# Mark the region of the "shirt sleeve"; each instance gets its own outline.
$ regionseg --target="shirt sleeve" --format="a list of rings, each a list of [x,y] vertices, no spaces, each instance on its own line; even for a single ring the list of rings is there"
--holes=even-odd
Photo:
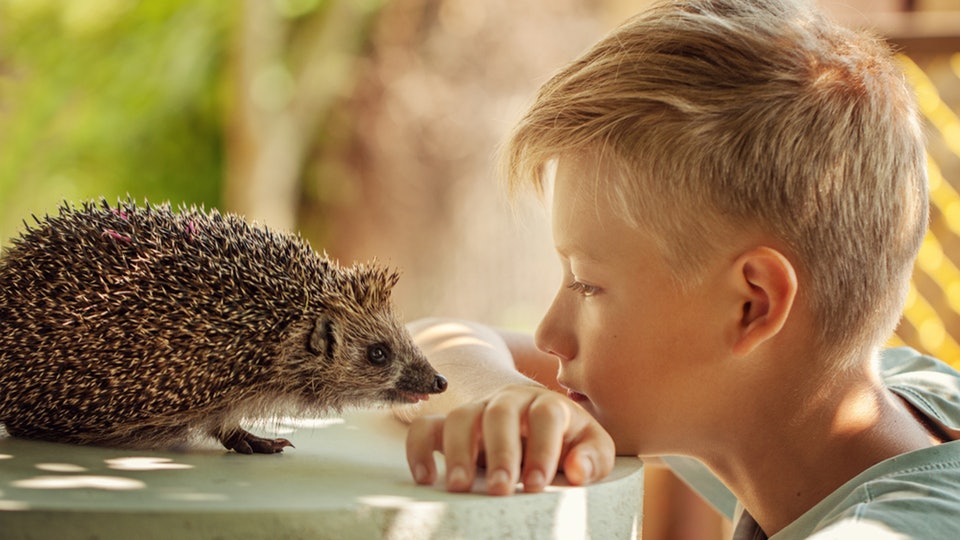
[[[809,536],[807,540],[842,540],[859,538],[877,540],[910,540],[915,537],[906,535],[890,529],[883,524],[876,522],[848,519],[836,523]]]

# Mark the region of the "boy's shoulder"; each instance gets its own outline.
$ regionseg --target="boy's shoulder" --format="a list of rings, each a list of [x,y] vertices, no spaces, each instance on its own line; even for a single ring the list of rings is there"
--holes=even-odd
[[[817,505],[823,509],[823,513],[817,512],[816,507],[804,517],[794,523],[773,538],[850,538],[854,537],[935,539],[952,537],[957,532],[957,517],[960,513],[960,441],[952,441],[941,445],[905,454],[883,462],[869,469],[848,483],[849,489],[841,489]]]
[[[878,358],[881,375],[888,388],[909,402],[953,441],[887,459],[860,473],[774,536],[770,540],[802,538],[830,539],[863,538],[888,539],[915,538],[952,538],[956,536],[957,518],[960,514],[960,372],[946,363],[908,348],[884,350]],[[738,526],[734,538],[759,538],[760,530],[729,491],[705,466],[693,459],[672,456],[664,458],[670,467]]]
[[[820,540],[867,538],[878,540],[936,539],[956,537],[957,517],[960,513],[960,440],[901,455],[882,462],[864,471],[820,502],[802,516],[768,539],[771,540],[815,539]],[[734,540],[767,539],[756,522],[739,504],[734,519]]]
[[[908,453],[883,461],[861,473],[775,537],[789,538],[793,537],[834,538],[866,537],[875,538],[943,538],[957,534],[956,516],[960,515],[960,372],[941,361],[908,348],[897,348],[884,351],[879,358],[881,372],[886,386],[908,401],[944,433],[951,441],[932,447]]]
[[[922,354],[912,349],[904,347],[884,350],[879,357],[881,375],[886,386],[892,391],[907,401],[923,414],[951,440],[960,440],[960,372],[951,366],[935,358]]]

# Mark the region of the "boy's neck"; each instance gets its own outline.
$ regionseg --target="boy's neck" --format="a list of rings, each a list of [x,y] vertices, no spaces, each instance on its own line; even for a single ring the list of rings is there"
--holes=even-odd
[[[774,534],[799,517],[832,492],[864,470],[888,458],[935,444],[930,435],[911,413],[907,405],[884,387],[869,357],[860,362],[862,369],[829,378],[805,379],[789,373],[780,373],[775,379],[748,382],[750,395],[739,409],[741,415],[729,437],[712,447],[708,454],[700,457],[727,485],[768,535]],[[785,362],[780,358],[777,366],[810,366],[809,359],[795,358]],[[798,387],[797,380],[807,380],[806,388]]]

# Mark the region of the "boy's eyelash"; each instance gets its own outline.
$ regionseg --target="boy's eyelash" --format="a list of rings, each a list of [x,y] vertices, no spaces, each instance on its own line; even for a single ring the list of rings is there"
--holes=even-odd
[[[592,296],[599,292],[599,288],[595,286],[585,284],[578,281],[574,281],[567,285],[567,288],[583,296],[587,297]]]

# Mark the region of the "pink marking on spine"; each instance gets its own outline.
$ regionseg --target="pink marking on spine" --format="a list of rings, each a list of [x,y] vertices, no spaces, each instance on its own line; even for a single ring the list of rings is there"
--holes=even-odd
[[[101,235],[102,236],[107,236],[111,237],[116,240],[121,241],[125,243],[131,243],[132,239],[128,236],[119,233],[113,230],[109,229],[105,229]]]

